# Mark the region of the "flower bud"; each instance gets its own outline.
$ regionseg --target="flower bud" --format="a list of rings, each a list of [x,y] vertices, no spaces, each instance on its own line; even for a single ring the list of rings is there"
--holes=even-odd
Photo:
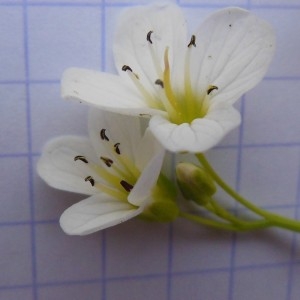
[[[176,168],[177,182],[180,189],[184,198],[194,201],[200,205],[204,205],[209,202],[211,197],[217,190],[214,182],[209,174],[201,167],[195,165],[191,163],[179,163]]]
[[[174,185],[168,178],[161,174],[160,175],[157,184],[152,193],[153,202],[146,208],[140,216],[143,219],[150,221],[165,222],[169,222],[173,221],[177,218],[179,213],[179,209],[175,201],[176,199],[176,190]]]

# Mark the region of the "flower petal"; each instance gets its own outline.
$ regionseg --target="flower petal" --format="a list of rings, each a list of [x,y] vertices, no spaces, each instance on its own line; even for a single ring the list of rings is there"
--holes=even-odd
[[[239,125],[240,121],[240,113],[231,106],[219,105],[213,107],[206,117],[201,119],[195,119],[191,124],[185,123],[178,125],[172,123],[160,116],[154,116],[150,121],[149,126],[155,136],[167,150],[174,152],[183,152],[185,151],[198,153],[207,151],[214,146],[231,130]]]
[[[128,197],[128,200],[131,204],[143,207],[148,204],[146,200],[151,200],[150,197],[151,197],[152,189],[157,181],[159,175],[161,170],[165,152],[163,148],[162,148],[156,152],[156,153],[148,163],[146,166]]]
[[[135,153],[138,146],[141,140],[141,131],[139,118],[131,116],[117,114],[96,109],[90,109],[89,116],[89,131],[90,139],[94,147],[97,157],[104,156],[110,157],[117,152],[113,145],[118,145],[118,148],[121,154],[134,161]],[[101,139],[101,129],[109,141]]]
[[[178,6],[171,4],[167,4],[155,3],[157,4],[146,6],[139,6],[129,9],[122,15],[116,31],[114,47],[115,62],[118,70],[121,76],[128,78],[127,74],[121,71],[123,65],[129,65],[138,76],[140,80],[149,92],[155,93],[155,87],[154,82],[158,79],[162,79],[162,72],[164,68],[164,53],[167,47],[169,47],[169,60],[171,67],[176,63],[177,66],[182,65],[184,58],[182,54],[187,45],[187,26],[182,12]],[[150,36],[151,44],[147,39],[147,34],[152,31]],[[181,68],[181,74],[183,73]]]
[[[65,210],[60,219],[60,224],[62,228],[67,234],[74,235],[84,235],[92,233],[118,224],[128,220],[134,217],[142,212],[142,209],[137,209],[127,203],[117,200],[106,195],[94,195],[77,203]]]
[[[196,39],[197,47],[192,48],[190,64],[193,87],[200,93],[207,90],[210,85],[218,86],[218,91],[214,93],[213,100],[220,102],[226,102],[231,104],[239,98],[244,93],[256,85],[262,78],[265,74],[270,63],[275,49],[275,38],[274,33],[270,25],[248,11],[238,8],[228,8],[217,11],[205,20],[196,33]]]
[[[153,110],[149,109],[146,104],[133,86],[129,86],[128,83],[119,76],[85,69],[71,68],[65,71],[62,78],[61,87],[61,93],[63,98],[69,100],[74,100],[87,103],[97,107],[112,111],[135,115],[144,114],[151,114]]]
[[[79,160],[74,162],[74,157],[78,155],[82,155],[92,160],[96,160],[95,154],[91,145],[88,139],[79,137],[69,136],[63,136],[52,140],[47,143],[39,160],[37,166],[37,171],[40,177],[49,185],[55,188],[67,191],[90,195],[94,194],[98,191],[88,183],[84,181],[85,177],[92,174],[89,171],[87,164]]]

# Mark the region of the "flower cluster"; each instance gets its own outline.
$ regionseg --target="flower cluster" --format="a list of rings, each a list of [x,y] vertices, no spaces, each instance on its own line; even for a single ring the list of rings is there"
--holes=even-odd
[[[118,75],[77,68],[66,69],[62,79],[62,98],[69,100],[74,100],[91,105],[89,120],[89,138],[69,136],[55,139],[47,144],[38,164],[38,173],[52,187],[88,195],[86,199],[72,206],[61,215],[60,223],[65,233],[83,235],[112,226],[136,216],[149,220],[170,222],[179,216],[212,227],[230,230],[243,231],[275,225],[295,230],[299,229],[297,222],[286,219],[261,210],[239,195],[221,180],[208,163],[203,154],[218,143],[230,131],[240,124],[240,113],[232,106],[239,97],[257,84],[264,76],[272,58],[275,47],[275,37],[270,25],[250,12],[239,8],[228,8],[219,10],[208,17],[193,34],[188,34],[186,21],[179,7],[171,3],[129,8],[121,18],[115,35],[114,54]],[[256,213],[260,218],[253,220],[237,218],[215,201],[216,183],[237,201]],[[161,171],[166,150],[173,152],[187,152],[195,154],[201,165],[182,163],[176,167],[177,183],[170,180]],[[183,198],[210,212],[214,217],[208,218],[182,211],[177,204],[176,185]],[[140,125],[140,117],[149,119],[149,127],[143,132]]]

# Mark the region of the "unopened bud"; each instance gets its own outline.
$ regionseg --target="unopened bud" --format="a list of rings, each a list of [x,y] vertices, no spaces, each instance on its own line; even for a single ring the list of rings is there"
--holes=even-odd
[[[179,163],[176,168],[176,172],[178,185],[183,195],[186,199],[195,201],[198,205],[204,205],[208,203],[211,197],[217,190],[214,182],[209,174],[201,167],[195,165],[191,163]]]

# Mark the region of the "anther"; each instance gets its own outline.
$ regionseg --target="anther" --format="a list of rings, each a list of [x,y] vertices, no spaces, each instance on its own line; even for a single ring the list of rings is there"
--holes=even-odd
[[[131,73],[132,71],[132,69],[127,65],[123,65],[122,70],[122,71],[126,71],[125,72],[129,70]]]
[[[121,180],[120,183],[124,189],[128,192],[130,192],[132,189],[133,187],[134,186],[129,183],[123,180]]]
[[[152,30],[148,32],[147,35],[147,41],[151,44],[152,44],[151,35],[153,32]]]
[[[101,155],[100,159],[107,165],[105,166],[111,167],[113,163],[113,160],[109,159],[111,158],[103,157]]]
[[[164,88],[164,84],[162,80],[161,79],[157,79],[155,82],[156,85],[160,85],[163,89]]]
[[[81,161],[87,164],[88,163],[87,159],[83,156],[81,155],[76,156],[74,157],[74,161],[80,160]]]
[[[213,85],[209,86],[209,88],[207,90],[207,95],[208,95],[214,90],[218,90],[218,87]]]
[[[116,143],[114,146],[115,152],[120,155],[121,154],[120,149],[119,147],[120,143]]]
[[[95,183],[95,182],[93,178],[91,177],[93,176],[88,176],[84,179],[87,183],[88,180],[93,187]]]
[[[189,48],[192,46],[196,47],[196,42],[195,44],[196,38],[194,34],[193,36],[192,34],[191,39],[188,45]]]
[[[101,129],[100,134],[101,139],[104,140],[109,141],[109,139],[106,134],[106,129]]]

